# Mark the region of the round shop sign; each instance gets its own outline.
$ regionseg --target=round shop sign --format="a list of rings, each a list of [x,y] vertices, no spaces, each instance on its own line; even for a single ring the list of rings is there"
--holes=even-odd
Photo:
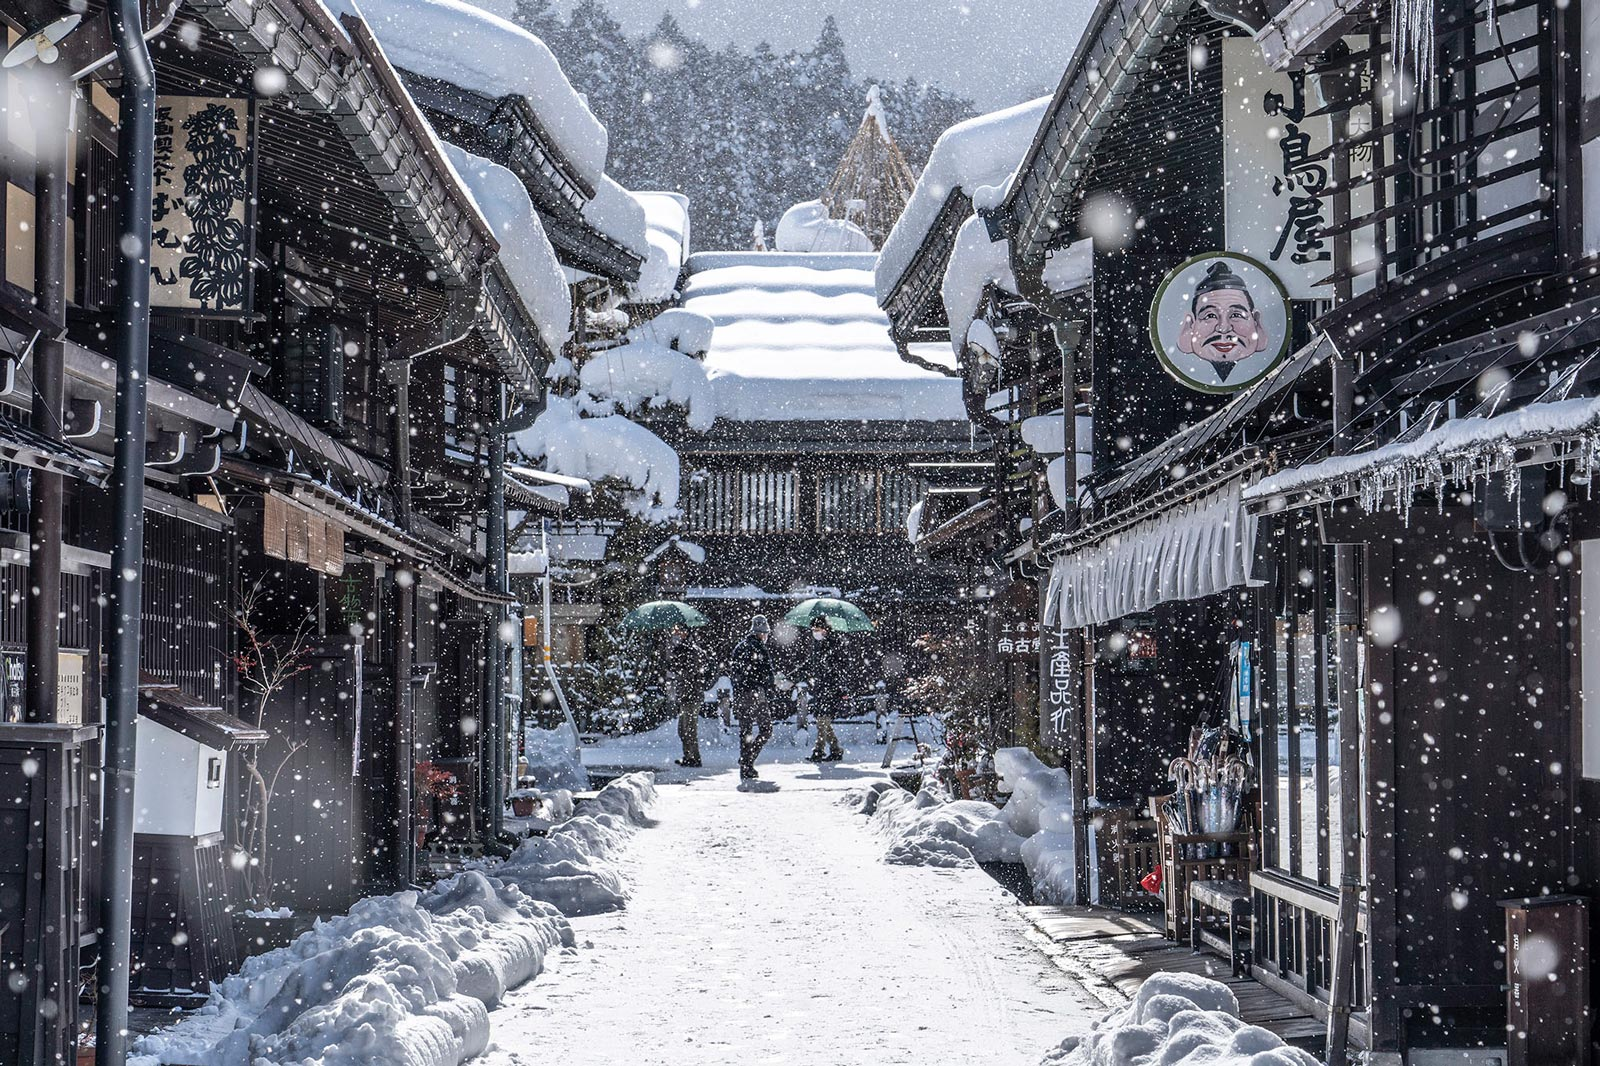
[[[1191,389],[1211,393],[1233,393],[1253,385],[1277,365],[1288,353],[1290,325],[1287,292],[1274,274],[1255,259],[1234,253],[1212,252],[1190,258],[1165,275],[1151,306],[1149,328],[1156,352],[1167,372]]]

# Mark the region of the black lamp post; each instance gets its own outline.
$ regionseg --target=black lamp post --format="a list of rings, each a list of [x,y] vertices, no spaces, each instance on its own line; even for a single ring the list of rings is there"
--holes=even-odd
[[[117,381],[112,489],[115,531],[112,559],[112,621],[105,747],[105,791],[102,846],[100,965],[98,977],[96,1066],[123,1066],[126,1060],[131,931],[131,889],[134,839],[134,798],[140,647],[149,326],[151,215],[156,97],[155,74],[145,38],[141,0],[114,0],[108,10],[109,25],[122,73],[118,151],[121,191],[120,232],[117,251],[116,359]]]

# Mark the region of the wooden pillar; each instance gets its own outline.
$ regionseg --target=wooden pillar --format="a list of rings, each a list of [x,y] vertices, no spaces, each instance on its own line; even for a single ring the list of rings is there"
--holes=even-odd
[[[1396,666],[1394,649],[1367,642],[1368,667],[1367,716],[1364,752],[1367,770],[1367,788],[1365,793],[1368,927],[1367,946],[1371,1051],[1381,1053],[1399,1053],[1403,1045],[1403,1023],[1397,964],[1397,899],[1399,875],[1395,847],[1397,786],[1395,748],[1397,708],[1394,699]],[[1390,543],[1376,542],[1368,545],[1364,601],[1371,610],[1399,610],[1393,594],[1394,548]]]

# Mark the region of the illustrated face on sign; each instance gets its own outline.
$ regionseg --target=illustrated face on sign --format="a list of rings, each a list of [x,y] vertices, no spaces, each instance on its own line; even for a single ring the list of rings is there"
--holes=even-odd
[[[1210,265],[1205,277],[1197,287],[1191,306],[1180,327],[1177,342],[1179,350],[1206,360],[1215,370],[1220,380],[1225,382],[1240,361],[1267,349],[1272,340],[1245,281],[1223,261]]]

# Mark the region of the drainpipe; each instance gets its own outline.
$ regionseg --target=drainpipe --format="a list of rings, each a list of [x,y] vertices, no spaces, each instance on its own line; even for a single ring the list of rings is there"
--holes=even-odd
[[[69,81],[52,77],[48,92],[67,101],[69,115],[65,131],[42,131],[36,178],[38,238],[35,266],[35,290],[39,309],[53,323],[55,336],[40,338],[34,349],[32,423],[36,431],[52,441],[61,441],[64,393],[64,345],[61,337],[66,325],[66,290],[69,144],[75,128],[76,89]],[[29,594],[27,615],[26,710],[28,721],[48,722],[56,719],[64,478],[58,473],[35,469],[30,482]]]
[[[492,605],[489,666],[485,680],[486,716],[486,748],[490,754],[487,795],[489,839],[495,845],[502,843],[507,743],[506,694],[507,645],[501,631],[508,619],[507,608],[499,603]],[[489,459],[486,528],[486,589],[501,596],[510,593],[507,560],[507,524],[505,498],[505,470],[508,435],[530,427],[544,407],[543,399],[520,408],[489,429]],[[506,390],[503,383],[498,387],[497,412],[505,412]]]
[[[1362,633],[1358,563],[1360,545],[1339,543],[1334,546],[1335,592],[1334,630],[1337,642],[1338,749],[1340,754],[1339,787],[1341,863],[1326,1052],[1328,1066],[1344,1066],[1348,1061],[1348,1037],[1353,995],[1356,935],[1360,888],[1360,840],[1358,830],[1360,806],[1360,707],[1362,679],[1358,676],[1359,650]],[[1334,454],[1344,454],[1349,449],[1349,426],[1354,414],[1355,366],[1350,356],[1336,352],[1332,361]]]
[[[415,877],[415,839],[413,821],[414,716],[412,698],[413,651],[415,642],[415,570],[410,571],[411,580],[400,578],[397,566],[394,604],[395,618],[394,647],[391,677],[394,730],[394,757],[391,786],[395,798],[391,834],[392,883],[399,890],[411,884]],[[392,423],[394,470],[401,475],[395,478],[397,515],[401,528],[409,531],[412,526],[412,504],[409,477],[404,475],[410,468],[409,388],[411,364],[408,357],[386,360],[382,372],[394,392],[395,412]]]
[[[150,53],[143,35],[141,0],[115,0],[108,8],[109,29],[122,69],[118,155],[121,177],[120,239],[117,252],[115,453],[111,488],[115,535],[112,554],[111,606],[113,618],[106,727],[102,853],[100,962],[98,978],[96,1066],[123,1066],[127,1056],[134,810],[143,552],[144,468],[146,453],[146,393],[148,372],[150,265],[156,84]]]

